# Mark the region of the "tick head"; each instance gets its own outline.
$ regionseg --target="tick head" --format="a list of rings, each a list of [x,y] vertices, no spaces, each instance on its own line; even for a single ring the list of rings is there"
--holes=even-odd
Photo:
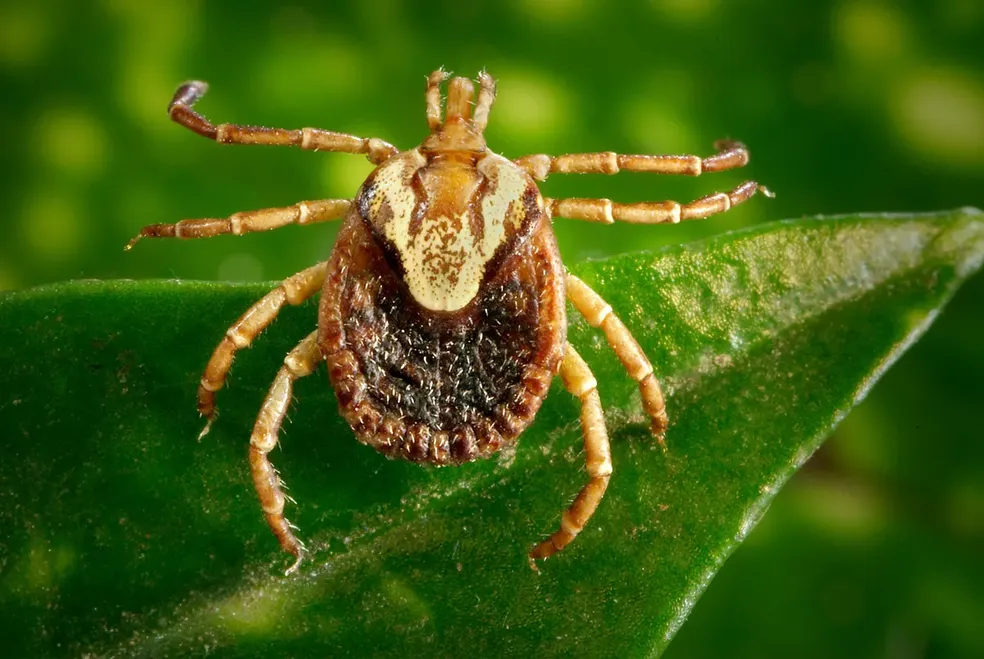
[[[441,110],[441,84],[449,77],[440,69],[427,79],[427,118],[432,132],[420,146],[391,158],[370,175],[357,196],[356,208],[417,304],[431,312],[456,313],[470,306],[488,280],[495,275],[500,266],[527,237],[543,215],[543,201],[533,180],[520,166],[487,150],[483,134],[495,93],[495,81],[485,72],[480,73],[478,95],[471,80],[459,77],[450,80],[445,111]]]
[[[413,149],[393,158],[375,171],[364,184],[356,200],[356,208],[415,301],[429,311],[454,312],[464,309],[476,298],[485,282],[497,272],[500,264],[525,240],[543,216],[543,202],[534,183],[523,169],[501,156],[487,151],[474,163],[463,162],[456,157],[431,157],[419,149]]]
[[[441,84],[449,77],[442,69],[428,76],[427,91],[427,117],[431,132],[421,145],[420,149],[428,158],[447,157],[473,160],[486,151],[484,132],[495,95],[495,81],[485,72],[480,73],[478,97],[473,107],[475,88],[471,80],[463,77],[453,77],[448,84],[448,95],[443,118],[441,111]]]

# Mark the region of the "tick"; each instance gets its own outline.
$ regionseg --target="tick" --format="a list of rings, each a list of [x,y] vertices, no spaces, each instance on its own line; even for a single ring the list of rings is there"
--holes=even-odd
[[[450,78],[443,114],[441,88],[450,76],[440,69],[427,78],[425,97],[429,134],[418,147],[403,152],[385,141],[311,128],[294,130],[212,123],[192,108],[208,89],[198,80],[181,85],[167,108],[172,121],[221,144],[286,145],[308,150],[364,154],[375,167],[352,200],[333,199],[301,202],[292,206],[146,226],[127,248],[143,237],[201,238],[337,220],[343,223],[329,259],[291,276],[246,311],[227,331],[208,362],[198,389],[197,407],[206,420],[205,435],[216,415],[215,395],[223,386],[234,357],[272,323],[284,305],[297,305],[321,292],[317,328],[288,353],[262,405],[250,439],[249,466],[265,519],[284,550],[296,558],[288,574],[300,565],[306,550],[284,515],[285,494],[268,454],[276,445],[295,382],[324,362],[342,414],[358,440],[389,457],[436,465],[455,465],[490,456],[514,443],[533,420],[556,374],[579,402],[588,480],[561,518],[560,529],[529,551],[531,566],[565,548],[586,525],[602,499],[612,473],[609,443],[595,376],[567,338],[566,301],[603,333],[631,378],[637,382],[652,432],[661,441],[668,424],[664,398],[650,361],[607,302],[563,266],[551,223],[557,217],[607,223],[673,224],[723,212],[766,189],[749,180],[727,193],[715,193],[686,204],[669,201],[623,204],[606,199],[542,197],[536,183],[555,173],[614,173],[629,171],[696,176],[745,166],[749,157],[744,145],[721,141],[715,155],[624,155],[611,152],[525,156],[512,161],[487,149],[483,136],[496,93],[495,80],[482,71],[477,88],[465,77]]]

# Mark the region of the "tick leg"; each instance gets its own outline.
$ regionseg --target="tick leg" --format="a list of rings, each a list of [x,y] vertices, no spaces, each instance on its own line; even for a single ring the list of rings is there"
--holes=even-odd
[[[635,339],[619,318],[614,314],[610,305],[580,279],[568,272],[566,279],[566,288],[568,297],[574,306],[585,318],[591,326],[602,329],[609,344],[631,377],[638,382],[644,409],[651,420],[651,430],[663,444],[662,433],[666,430],[668,422],[663,394],[652,365]]]
[[[242,235],[248,233],[271,230],[293,224],[304,225],[340,219],[345,216],[352,204],[351,200],[328,199],[330,200],[304,201],[288,207],[257,210],[236,213],[226,218],[212,218],[188,219],[170,224],[158,224],[146,226],[127,245],[125,249],[130,250],[141,238],[204,238],[227,234]]]
[[[341,152],[366,155],[371,163],[380,164],[397,153],[396,147],[378,138],[361,138],[353,135],[312,128],[305,128],[293,130],[231,124],[215,125],[191,108],[208,90],[207,83],[200,81],[189,81],[179,87],[168,107],[168,112],[171,119],[198,134],[223,144],[246,144],[296,146],[306,150]]]
[[[753,181],[747,181],[728,193],[715,193],[686,204],[681,204],[675,201],[665,201],[624,204],[613,202],[609,199],[572,198],[562,199],[545,198],[544,203],[550,217],[562,217],[610,224],[617,220],[631,223],[650,224],[668,223],[675,224],[683,220],[702,219],[718,213],[722,213],[752,197],[758,191],[770,197],[775,196],[769,190]]]
[[[597,508],[607,488],[612,470],[609,442],[596,381],[588,366],[569,342],[565,349],[565,355],[561,365],[560,374],[566,388],[581,401],[581,422],[589,481],[581,490],[571,505],[562,515],[560,529],[549,538],[535,546],[529,554],[531,567],[537,570],[534,560],[546,558],[563,549],[582,530]]]
[[[551,156],[543,154],[530,155],[519,158],[513,162],[526,169],[536,180],[545,180],[551,173],[587,173],[614,174],[625,171],[696,176],[702,173],[717,172],[742,167],[747,164],[749,157],[746,147],[738,142],[723,140],[714,143],[718,153],[706,158],[693,155],[630,155],[611,152],[586,153]]]
[[[261,408],[250,439],[249,460],[255,488],[268,524],[284,550],[296,557],[296,562],[286,571],[288,575],[295,571],[303,559],[305,551],[304,545],[294,534],[290,524],[283,515],[285,500],[279,475],[267,457],[278,441],[278,434],[291,400],[293,384],[297,379],[312,374],[321,359],[316,330],[310,334],[286,356],[283,366],[278,373]]]
[[[216,414],[215,401],[215,392],[223,387],[237,350],[251,346],[252,342],[265,328],[271,324],[285,304],[299,305],[316,293],[324,283],[327,262],[322,262],[290,277],[248,309],[227,331],[225,336],[215,349],[206,367],[198,389],[197,406],[200,413],[207,418],[206,424],[199,436],[199,440],[207,434]]]

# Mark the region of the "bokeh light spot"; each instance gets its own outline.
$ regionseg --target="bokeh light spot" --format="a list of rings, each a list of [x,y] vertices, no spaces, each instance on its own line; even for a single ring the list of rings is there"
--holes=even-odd
[[[928,70],[917,73],[903,82],[895,93],[890,107],[896,127],[908,144],[922,155],[944,163],[960,166],[984,164],[984,87],[976,80],[967,75],[951,70]]]
[[[82,111],[63,108],[48,111],[38,122],[36,143],[43,162],[56,169],[76,174],[97,174],[103,170],[106,162],[107,148],[107,140],[104,128],[94,117]]]
[[[539,72],[511,70],[504,66],[496,66],[499,94],[492,112],[495,132],[510,140],[527,141],[561,133],[567,125],[569,113],[573,112],[569,95],[560,83]]]
[[[214,627],[236,635],[266,637],[292,612],[289,606],[291,599],[286,597],[284,588],[262,588],[246,589],[229,595],[226,599],[219,601],[210,609],[209,624]]]
[[[38,5],[29,5],[23,3],[0,7],[0,64],[11,66],[25,66],[38,60],[44,53],[48,40],[50,23],[46,19],[43,9]]]
[[[118,59],[121,68],[116,91],[120,106],[140,127],[153,132],[168,129],[168,123],[164,121],[166,105],[180,81],[202,74],[197,71],[180,72],[176,63],[187,57],[189,45],[197,36],[201,21],[198,16],[200,3],[194,0],[176,0],[165,3],[136,3],[125,0],[104,0],[105,7],[119,21],[122,38]]]
[[[658,101],[659,95],[640,97],[626,102],[621,114],[622,130],[640,150],[649,153],[688,153],[702,145],[697,144],[693,128],[689,120],[684,117],[679,107],[674,108]]]
[[[848,2],[841,5],[834,15],[834,29],[835,37],[850,59],[867,63],[884,62],[896,62],[911,50],[908,26],[902,14],[888,4],[863,2]]]
[[[363,90],[372,87],[371,68],[366,65],[361,49],[341,35],[321,33],[299,35],[291,34],[273,43],[265,56],[259,63],[259,68],[255,75],[258,89],[257,97],[265,98],[264,105],[309,114],[329,98],[346,105],[357,98]],[[317,125],[318,117],[316,113],[311,119],[312,125]]]
[[[361,185],[373,170],[375,166],[362,157],[339,154],[325,154],[322,172],[322,179],[326,198],[335,198],[350,199],[354,197]]]
[[[50,261],[57,261],[70,256],[78,251],[82,241],[83,229],[81,221],[76,210],[79,205],[54,191],[46,191],[29,198],[22,217],[22,231],[26,245],[40,258]]]
[[[844,538],[867,538],[880,532],[888,521],[888,511],[884,502],[875,491],[861,483],[830,477],[816,477],[807,479],[800,478],[798,493],[803,496],[800,501],[802,517],[833,536]]]
[[[11,272],[3,268],[2,264],[0,264],[0,291],[15,290],[19,285],[17,279]]]
[[[56,588],[69,574],[76,564],[76,550],[66,544],[55,544],[36,535],[30,538],[25,552],[7,571],[5,575],[9,591],[28,597],[43,596],[49,589]]]

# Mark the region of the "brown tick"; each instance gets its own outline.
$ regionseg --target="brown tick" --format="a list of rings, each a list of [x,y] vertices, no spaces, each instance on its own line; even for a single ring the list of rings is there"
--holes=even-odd
[[[530,550],[530,565],[563,549],[586,525],[605,493],[612,469],[604,416],[593,373],[566,338],[566,300],[605,336],[638,388],[654,434],[661,440],[668,423],[663,396],[649,360],[610,306],[581,280],[565,271],[551,226],[554,216],[598,222],[677,223],[726,211],[764,189],[752,181],[683,205],[673,201],[621,204],[605,199],[541,197],[537,184],[552,173],[616,173],[622,170],[693,176],[745,166],[749,154],[740,143],[722,142],[708,159],[690,155],[623,155],[610,152],[550,156],[540,154],[509,160],[488,150],[483,135],[496,92],[494,78],[481,72],[476,101],[473,82],[460,76],[450,80],[443,119],[440,88],[449,75],[439,69],[426,79],[426,115],[430,133],[419,147],[402,152],[385,141],[311,128],[293,130],[211,123],[191,108],[208,89],[202,81],[181,85],[169,106],[169,117],[192,131],[223,144],[293,145],[308,150],[364,154],[376,166],[352,200],[306,201],[288,207],[236,213],[225,219],[196,219],[145,227],[127,248],[143,237],[201,238],[341,219],[343,224],[329,259],[289,278],[246,311],[228,330],[207,364],[198,389],[198,409],[207,419],[204,436],[216,414],[214,395],[223,385],[237,350],[248,347],[286,304],[297,305],[321,291],[317,328],[287,355],[261,408],[250,440],[249,463],[265,519],[284,550],[297,557],[288,574],[298,567],[306,550],[283,515],[285,494],[268,454],[276,446],[295,380],[308,375],[324,360],[343,416],[359,440],[389,457],[440,465],[453,465],[488,457],[514,442],[532,421],[558,372],[568,390],[579,399],[588,481],[561,518],[560,529]]]

